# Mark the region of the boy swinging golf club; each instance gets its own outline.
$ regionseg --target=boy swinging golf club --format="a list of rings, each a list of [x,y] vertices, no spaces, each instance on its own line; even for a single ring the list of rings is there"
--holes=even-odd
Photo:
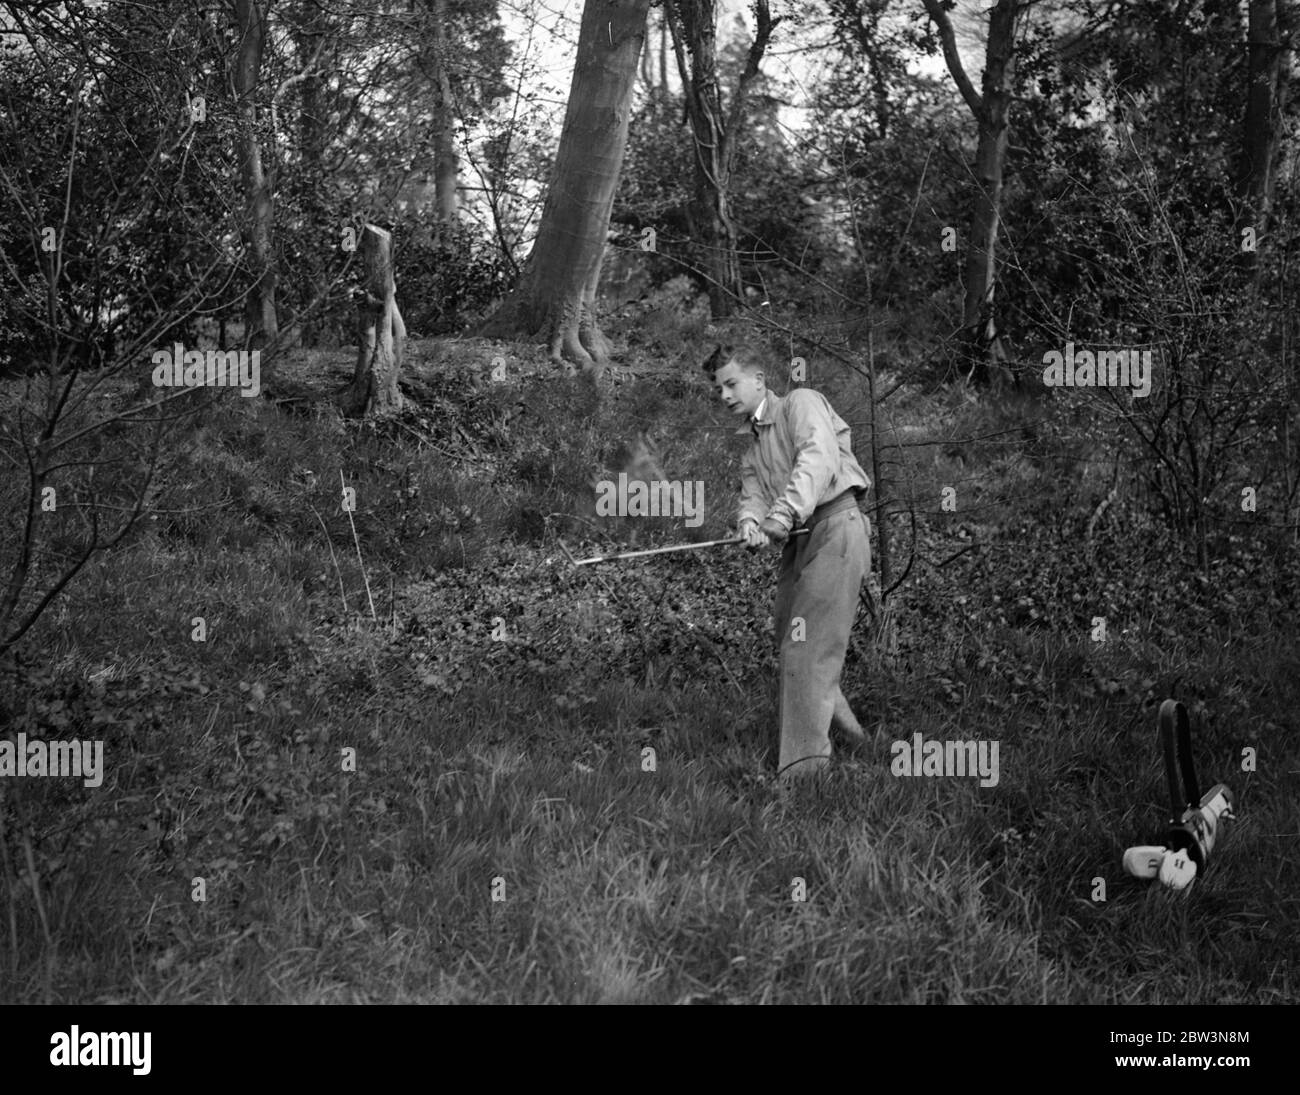
[[[838,684],[859,597],[859,588],[870,566],[869,522],[857,505],[872,483],[852,454],[850,430],[822,394],[807,388],[796,388],[783,397],[767,388],[763,360],[753,348],[720,346],[703,366],[723,404],[744,424],[736,431],[752,438],[742,460],[742,486],[738,511],[738,533],[750,550],[779,547],[781,554],[774,618],[779,651],[780,724],[779,776],[783,782],[816,774],[829,764],[832,728],[852,752],[863,752],[869,743]],[[791,532],[806,525],[809,534],[792,538]]]

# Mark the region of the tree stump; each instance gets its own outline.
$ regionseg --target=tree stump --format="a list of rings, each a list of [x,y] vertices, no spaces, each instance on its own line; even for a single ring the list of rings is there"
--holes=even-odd
[[[362,235],[361,253],[365,274],[363,285],[354,293],[358,309],[358,353],[354,378],[344,400],[347,413],[356,416],[380,416],[396,413],[404,402],[398,386],[406,336],[406,330],[395,299],[395,279],[392,266],[392,241],[390,232],[373,224],[367,224]]]

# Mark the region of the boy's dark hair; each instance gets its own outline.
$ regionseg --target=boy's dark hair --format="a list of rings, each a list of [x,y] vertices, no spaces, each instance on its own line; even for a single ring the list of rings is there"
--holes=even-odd
[[[761,371],[770,376],[763,351],[751,345],[743,345],[719,344],[702,366],[703,370],[711,379],[716,372],[730,364],[736,364],[746,375]]]

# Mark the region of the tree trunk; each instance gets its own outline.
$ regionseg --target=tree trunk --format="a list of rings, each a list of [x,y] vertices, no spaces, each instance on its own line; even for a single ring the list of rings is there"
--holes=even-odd
[[[731,315],[741,295],[740,271],[736,256],[736,232],[729,210],[730,160],[716,65],[716,12],[714,0],[665,0],[665,18],[669,22],[694,139],[694,188],[689,210],[691,236],[698,249],[698,267],[705,273],[712,317],[721,318]],[[683,35],[691,56],[688,70],[682,42]]]
[[[1273,200],[1289,71],[1285,63],[1279,30],[1289,22],[1284,0],[1250,0],[1248,11],[1246,101],[1238,182],[1238,194],[1243,204],[1241,228],[1253,228],[1257,238],[1264,235]],[[1256,252],[1243,252],[1248,265],[1253,266]]]
[[[442,226],[451,224],[455,220],[458,209],[458,163],[453,136],[454,116],[451,84],[447,65],[448,49],[447,23],[448,19],[446,0],[434,0],[433,15],[433,47],[437,86],[437,101],[434,111],[435,204],[437,229],[440,236]]]
[[[948,14],[941,6],[941,0],[924,0],[926,10],[939,29],[945,62],[978,125],[975,171],[977,186],[964,274],[963,341],[975,383],[1006,379],[1005,356],[994,317],[993,303],[996,281],[995,261],[1004,168],[1007,150],[1010,88],[1014,70],[1014,46],[1016,23],[1025,0],[999,0],[991,12],[981,95],[975,91],[962,66]]]
[[[578,53],[555,166],[536,240],[516,287],[479,331],[486,337],[546,334],[552,361],[567,360],[598,378],[609,361],[609,345],[595,321],[595,296],[612,207],[625,150],[638,57],[645,35],[649,0],[586,0],[578,43]]]
[[[643,50],[640,56],[640,78],[644,86],[646,97],[653,100],[660,92],[655,83],[654,72],[654,51],[648,44]],[[647,26],[647,37],[649,34],[649,20]]]
[[[724,115],[716,63],[716,0],[665,0],[664,17],[669,26],[686,97],[687,113],[693,130],[695,151],[694,195],[690,211],[692,235],[701,248],[701,266],[707,273],[711,311],[714,318],[730,316],[741,297],[742,285],[736,245],[736,231],[729,204],[729,190],[737,140],[743,119],[746,93],[755,79],[773,29],[780,19],[772,20],[767,0],[756,0],[757,31],[734,97],[730,117]],[[688,72],[682,38],[691,54]]]
[[[262,56],[266,35],[266,0],[236,0],[235,8],[239,42],[235,72],[235,85],[237,96],[239,154],[246,209],[243,234],[252,280],[245,304],[245,346],[251,349],[261,349],[278,334],[275,300],[276,275],[272,243],[274,213],[271,188],[264,170],[256,126],[257,116],[255,97],[261,73]]]
[[[406,331],[395,300],[395,282],[392,265],[392,240],[389,232],[373,224],[367,224],[361,242],[361,255],[365,272],[364,286],[357,291],[358,317],[358,353],[353,383],[343,401],[348,414],[356,416],[380,416],[394,413],[401,408],[403,401],[398,385],[400,377]]]
[[[660,85],[663,96],[667,99],[670,95],[670,89],[668,81],[668,63],[669,39],[668,21],[666,14],[661,13],[660,27],[659,54],[658,58]]]
[[[322,78],[316,71],[308,71],[302,82],[302,95],[299,125],[302,177],[310,183],[303,200],[304,214],[309,224],[324,238],[328,237],[330,227],[327,223],[327,207],[322,191],[329,183],[323,168],[324,148],[324,121],[322,111]],[[311,67],[325,31],[323,17],[317,12],[312,12],[304,5],[302,29],[294,35],[300,64],[305,72]],[[322,254],[318,248],[306,248],[302,256],[308,301],[318,300],[325,292],[326,275]],[[311,315],[302,319],[302,344],[308,348],[319,344],[319,321]]]

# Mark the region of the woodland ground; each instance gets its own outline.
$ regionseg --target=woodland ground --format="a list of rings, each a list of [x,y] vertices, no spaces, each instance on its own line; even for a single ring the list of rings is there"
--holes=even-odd
[[[1013,430],[993,442],[909,447],[894,475],[924,501],[961,482],[959,513],[921,501],[914,564],[896,599],[898,657],[882,661],[864,614],[845,671],[845,690],[863,721],[897,739],[998,740],[1001,780],[892,777],[886,755],[836,765],[820,790],[783,796],[773,780],[775,661],[769,623],[776,557],[726,549],[573,570],[555,536],[582,556],[628,541],[630,524],[593,519],[588,482],[641,427],[660,432],[667,475],[706,483],[705,525],[646,520],[638,545],[723,536],[737,483],[738,441],[705,387],[703,325],[664,319],[614,332],[639,379],[619,382],[598,406],[583,381],[556,376],[535,346],[440,341],[411,344],[405,415],[381,427],[342,422],[322,401],[269,403],[228,393],[164,467],[152,517],[118,548],[94,561],[36,629],[20,679],[3,688],[9,733],[104,740],[108,774],[96,791],[70,779],[6,780],[0,998],[6,1002],[1297,1002],[1300,998],[1300,798],[1297,794],[1297,553],[1294,543],[1226,539],[1200,572],[1125,488],[1086,536],[1113,469],[1106,438],[1076,439],[1064,397],[1004,408],[955,388],[905,387],[889,400],[892,437],[971,437]],[[1154,709],[1169,694],[1192,707],[1202,781],[1226,780],[1239,810],[1206,877],[1183,895],[1123,875],[1122,849],[1158,838],[1166,817]],[[280,397],[320,394],[349,377],[347,352],[297,352],[274,387]],[[815,362],[811,380],[851,423],[867,418],[861,378]],[[356,547],[340,498],[340,469],[357,494]],[[7,513],[24,511],[12,476],[2,486]],[[1107,617],[1108,641],[1092,641],[1092,617]],[[894,534],[906,558],[913,532],[904,520]],[[1246,746],[1258,749],[1258,771],[1240,771]],[[490,381],[494,358],[506,358],[507,381]],[[194,616],[206,618],[207,641],[192,641]]]

